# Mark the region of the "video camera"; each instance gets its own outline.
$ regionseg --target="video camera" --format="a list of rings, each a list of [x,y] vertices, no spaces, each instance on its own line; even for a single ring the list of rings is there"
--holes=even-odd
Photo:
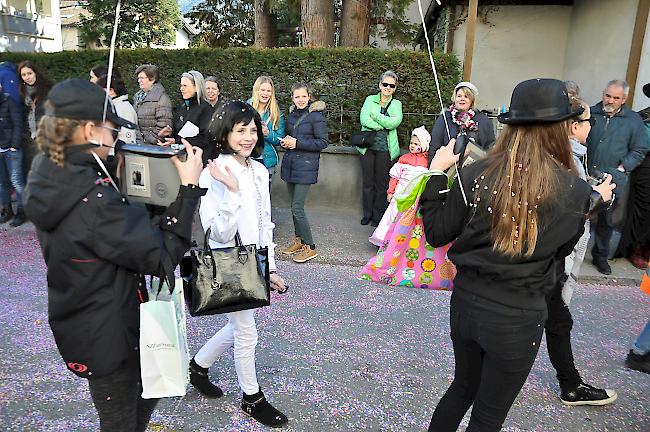
[[[469,165],[482,158],[486,155],[486,151],[477,145],[474,136],[462,130],[456,137],[456,141],[454,147],[454,154],[460,155],[458,166],[461,168]],[[447,174],[452,178],[456,176],[456,165],[452,165]],[[466,149],[469,149],[469,153],[465,155]]]
[[[126,144],[120,142],[116,147],[116,151],[124,156],[124,162],[121,169],[120,189],[123,194],[128,197],[130,201],[167,207],[176,199],[180,186],[180,179],[176,168],[169,158],[177,156],[183,159],[187,156],[183,144],[173,144],[169,146],[164,146],[144,144]]]

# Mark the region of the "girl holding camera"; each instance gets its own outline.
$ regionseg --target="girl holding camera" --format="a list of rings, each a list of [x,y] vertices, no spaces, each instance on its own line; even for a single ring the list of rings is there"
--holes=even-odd
[[[459,155],[454,154],[454,139],[435,153],[430,168],[441,172],[431,177],[421,199],[426,241],[436,248],[455,240],[447,255],[457,267],[450,307],[450,322],[455,361],[455,379],[437,406],[428,431],[456,431],[469,406],[473,406],[467,432],[492,432],[500,430],[511,406],[529,374],[538,351],[547,315],[546,295],[555,286],[557,262],[563,262],[583,233],[585,219],[591,204],[591,187],[576,175],[568,137],[569,119],[584,112],[582,108],[572,110],[563,81],[551,79],[533,79],[518,84],[512,93],[511,111],[500,115],[499,120],[507,125],[487,157],[463,169],[449,190],[444,171],[457,161]],[[603,200],[609,201],[613,187],[608,178],[599,190]]]
[[[70,79],[53,86],[35,139],[41,151],[35,158],[25,191],[25,211],[36,227],[47,270],[49,323],[59,350],[68,369],[88,381],[91,396],[98,413],[102,432],[145,431],[158,399],[142,399],[138,345],[139,335],[139,305],[148,299],[144,275],[173,275],[173,270],[190,246],[192,220],[199,198],[203,193],[197,185],[202,166],[200,149],[194,149],[186,141],[187,157],[185,162],[172,158],[180,177],[181,185],[177,199],[165,211],[161,219],[153,221],[143,207],[130,205],[117,189],[105,166],[105,162],[117,139],[120,127],[136,128],[134,124],[117,116],[110,99],[104,116],[105,91],[89,81],[80,79]]]

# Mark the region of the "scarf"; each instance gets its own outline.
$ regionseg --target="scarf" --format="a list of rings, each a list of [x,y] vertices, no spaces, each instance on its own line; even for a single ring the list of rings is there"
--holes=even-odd
[[[449,108],[451,116],[453,122],[458,125],[461,131],[478,131],[478,123],[474,119],[475,115],[475,111],[471,109],[467,111],[460,111],[456,109],[455,105],[452,104]]]

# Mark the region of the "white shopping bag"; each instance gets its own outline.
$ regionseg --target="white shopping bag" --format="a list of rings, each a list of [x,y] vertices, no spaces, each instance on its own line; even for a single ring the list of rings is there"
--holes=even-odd
[[[152,282],[153,288],[150,293],[149,301],[140,305],[140,339],[139,343],[141,367],[141,374],[143,391],[141,397],[145,399],[182,396],[186,395],[186,386],[189,380],[189,355],[186,331],[186,319],[184,306],[182,278],[175,281],[175,287],[170,295],[167,284],[158,292],[158,281]]]

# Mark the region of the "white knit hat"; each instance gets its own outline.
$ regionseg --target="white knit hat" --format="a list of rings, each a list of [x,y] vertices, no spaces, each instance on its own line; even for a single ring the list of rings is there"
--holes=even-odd
[[[416,128],[412,131],[412,135],[416,136],[420,142],[420,145],[422,149],[422,153],[428,151],[431,139],[431,135],[424,126],[419,126],[421,127]]]
[[[474,94],[477,97],[479,93],[478,90],[476,86],[470,82],[469,82],[464,81],[457,84],[454,89],[454,95],[455,95],[458,89],[462,87],[466,87],[470,89]]]

